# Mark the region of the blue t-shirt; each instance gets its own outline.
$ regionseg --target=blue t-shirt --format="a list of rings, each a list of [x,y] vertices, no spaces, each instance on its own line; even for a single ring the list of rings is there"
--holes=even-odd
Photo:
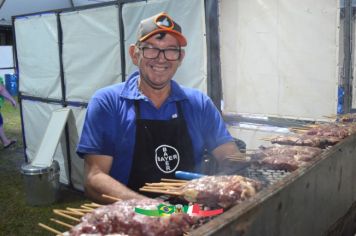
[[[209,97],[197,90],[180,86],[175,81],[171,81],[171,92],[169,96],[158,110],[150,100],[139,92],[138,85],[139,72],[134,72],[127,81],[122,83],[103,88],[97,91],[89,102],[81,137],[77,148],[77,152],[82,158],[84,154],[93,154],[108,155],[113,157],[113,163],[110,171],[110,175],[124,184],[128,183],[134,151],[136,131],[134,100],[140,100],[140,110],[142,119],[162,120],[168,120],[177,116],[176,101],[180,101],[187,126],[192,142],[194,154],[194,158],[197,168],[196,172],[199,172],[199,166],[205,149],[211,151],[222,144],[233,141],[232,137],[227,130],[221,115]]]

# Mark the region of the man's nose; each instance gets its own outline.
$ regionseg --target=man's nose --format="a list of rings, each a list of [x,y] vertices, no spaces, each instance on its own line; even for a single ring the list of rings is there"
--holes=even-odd
[[[166,59],[164,53],[165,53],[164,50],[160,50],[158,56],[158,60],[161,61],[166,61]]]

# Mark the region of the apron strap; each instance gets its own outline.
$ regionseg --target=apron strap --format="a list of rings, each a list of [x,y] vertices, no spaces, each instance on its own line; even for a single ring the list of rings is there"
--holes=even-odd
[[[139,106],[139,100],[134,100],[135,111],[136,117],[136,121],[138,118],[142,118],[141,117]]]
[[[183,110],[182,112],[181,102],[179,101],[177,101],[176,104],[178,115],[178,116],[180,119],[184,119]]]

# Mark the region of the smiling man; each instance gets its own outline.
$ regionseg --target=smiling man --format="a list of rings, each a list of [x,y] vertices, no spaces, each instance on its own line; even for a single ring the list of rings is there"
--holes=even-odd
[[[133,63],[138,67],[138,71],[129,76],[126,82],[104,88],[96,92],[89,103],[81,138],[76,151],[85,161],[85,191],[88,196],[97,201],[109,202],[101,196],[105,194],[123,199],[140,198],[147,197],[137,192],[146,182],[156,182],[163,178],[174,178],[174,173],[179,170],[199,172],[204,150],[209,150],[220,162],[226,155],[235,155],[239,152],[220,115],[210,98],[197,90],[180,86],[172,79],[185,56],[184,47],[187,43],[180,26],[167,13],[161,13],[140,22],[136,44],[130,45],[129,52]]]

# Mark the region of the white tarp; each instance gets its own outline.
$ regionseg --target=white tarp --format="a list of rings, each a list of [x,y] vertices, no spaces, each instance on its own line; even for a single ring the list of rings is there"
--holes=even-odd
[[[84,176],[84,161],[76,153],[76,147],[78,143],[78,140],[82,131],[83,126],[86,112],[86,108],[74,107],[68,106],[71,108],[73,116],[68,118],[69,132],[69,142],[71,161],[71,171],[72,183],[75,188],[79,190],[84,190],[83,186]]]
[[[16,43],[19,74],[19,91],[26,95],[34,96],[44,98],[61,99],[62,97],[60,78],[59,52],[56,14],[44,14],[27,17],[15,18],[15,27]]]
[[[323,116],[336,114],[337,108],[338,67],[338,52],[339,0],[317,0],[313,1],[301,0],[297,2],[286,0],[273,0],[269,1],[251,0],[225,0],[220,2],[221,53],[224,111],[228,113],[251,114],[263,114],[271,116],[312,119],[323,119]]]
[[[183,33],[187,38],[188,44],[186,48],[185,47],[186,54],[182,64],[178,69],[174,79],[184,86],[196,88],[206,93],[207,91],[207,65],[206,38],[205,21],[204,0],[173,0],[169,1],[165,0],[153,0],[149,1],[146,1],[124,4],[123,9],[123,18],[125,29],[126,71],[128,75],[137,69],[131,62],[130,56],[127,52],[129,45],[137,42],[137,26],[141,20],[148,17],[159,13],[163,11],[167,12],[173,19],[179,23],[182,28]]]
[[[38,167],[50,167],[52,164],[55,151],[59,143],[61,137],[64,132],[65,126],[67,122],[68,117],[71,112],[71,110],[67,108],[60,108],[62,109],[57,109],[52,112],[43,137],[41,142],[34,157],[31,162],[32,165]]]
[[[47,127],[52,113],[55,110],[62,108],[62,106],[54,104],[44,103],[37,101],[26,100],[22,100],[22,111],[24,127],[24,131],[26,143],[26,154],[29,161],[33,160],[38,150],[45,133]],[[66,142],[65,135],[62,134],[58,145],[54,154],[54,160],[57,160],[59,162],[60,170],[60,182],[68,185],[68,170],[67,165]]]
[[[60,14],[63,32],[63,55],[64,75],[66,87],[66,100],[70,101],[87,102],[97,89],[122,81],[121,80],[120,44],[118,18],[118,7],[115,5],[111,6],[101,7],[73,12],[67,12]]]
[[[14,67],[13,56],[12,46],[0,46],[0,69],[3,68],[9,68]]]

